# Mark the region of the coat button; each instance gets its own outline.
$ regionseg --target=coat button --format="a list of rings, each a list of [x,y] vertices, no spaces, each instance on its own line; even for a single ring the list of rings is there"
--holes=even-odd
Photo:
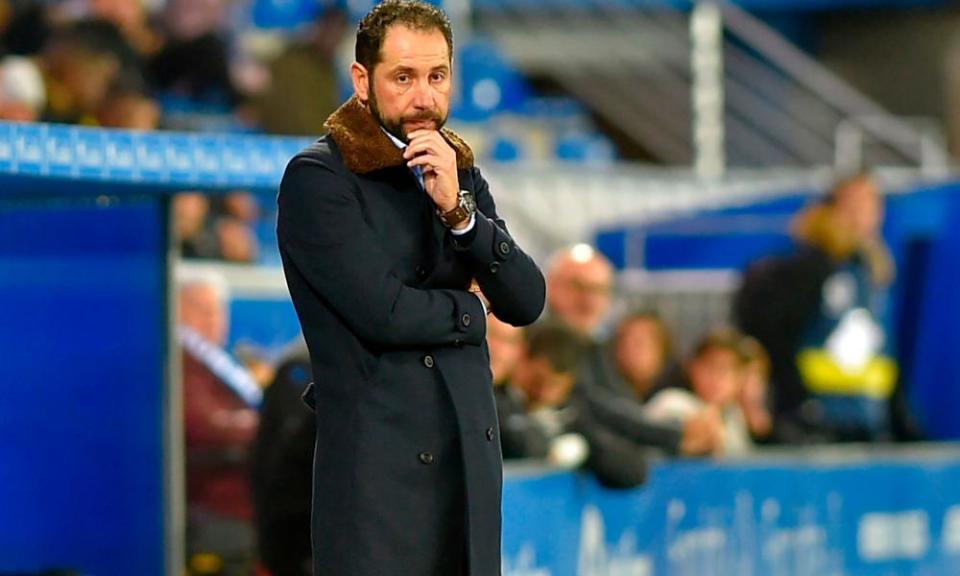
[[[511,248],[510,244],[506,241],[501,241],[498,246],[498,249],[501,255],[505,256],[509,254]]]
[[[464,327],[469,327],[471,323],[472,319],[470,315],[471,314],[466,313],[464,314],[463,314],[461,318],[461,322]]]
[[[422,265],[418,265],[415,270],[416,275],[421,278],[426,277],[427,273],[426,267]]]
[[[422,464],[429,465],[434,462],[434,456],[429,452],[422,452],[417,456]]]
[[[494,437],[494,428],[491,427],[486,429],[486,437],[488,441],[493,441]]]
[[[463,340],[461,339],[456,339],[454,342],[454,347],[461,348],[464,344]]]
[[[494,262],[489,265],[489,271],[491,274],[495,274],[499,271],[500,267],[500,263],[498,262]]]
[[[430,355],[426,355],[423,359],[423,363],[425,367],[429,368],[433,368],[435,364],[434,358]]]

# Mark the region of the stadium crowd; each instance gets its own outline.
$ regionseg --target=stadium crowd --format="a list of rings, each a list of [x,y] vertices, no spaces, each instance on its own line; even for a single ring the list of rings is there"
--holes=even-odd
[[[251,5],[223,0],[171,0],[165,3],[138,0],[71,0],[56,2],[33,0],[0,0],[0,120],[69,124],[146,131],[162,129],[279,134],[322,134],[324,120],[337,106],[340,98],[335,61],[336,51],[346,28],[346,13],[336,5],[323,9],[312,23],[289,30],[267,32],[256,27]],[[258,233],[263,202],[249,191],[237,190],[215,199],[188,191],[176,198],[177,233],[185,257],[246,263],[259,261],[261,239]]]

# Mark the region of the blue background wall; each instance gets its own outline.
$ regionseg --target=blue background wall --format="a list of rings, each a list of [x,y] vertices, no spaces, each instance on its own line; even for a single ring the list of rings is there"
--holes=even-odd
[[[166,239],[163,200],[146,198],[99,203],[93,198],[56,199],[35,195],[31,201],[0,201],[0,348],[3,357],[0,378],[0,573],[59,567],[79,568],[91,574],[158,575],[165,573],[163,408],[166,390]]]

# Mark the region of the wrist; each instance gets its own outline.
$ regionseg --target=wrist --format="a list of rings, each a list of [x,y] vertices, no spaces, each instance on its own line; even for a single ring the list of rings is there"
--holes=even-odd
[[[455,197],[449,201],[437,204],[438,211],[442,214],[449,212],[457,208],[459,204],[459,198]]]
[[[462,230],[470,225],[474,214],[476,210],[476,205],[470,192],[463,189],[458,196],[457,201],[451,209],[447,210],[438,204],[437,214],[446,227],[456,230]]]

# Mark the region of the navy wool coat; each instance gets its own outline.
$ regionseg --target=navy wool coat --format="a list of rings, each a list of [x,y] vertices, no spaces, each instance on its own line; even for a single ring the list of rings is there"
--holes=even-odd
[[[517,326],[537,320],[544,305],[545,285],[541,271],[508,234],[468,146],[446,128],[441,133],[457,152],[460,187],[472,191],[479,207],[473,231],[456,238],[436,218],[434,205],[406,166],[401,154],[355,97],[328,119],[328,134],[297,155],[287,167],[279,192],[278,238],[285,276],[309,349],[315,384],[310,391],[317,419],[312,515],[315,575],[500,576],[502,466],[482,303],[468,288],[475,278],[499,318]]]

